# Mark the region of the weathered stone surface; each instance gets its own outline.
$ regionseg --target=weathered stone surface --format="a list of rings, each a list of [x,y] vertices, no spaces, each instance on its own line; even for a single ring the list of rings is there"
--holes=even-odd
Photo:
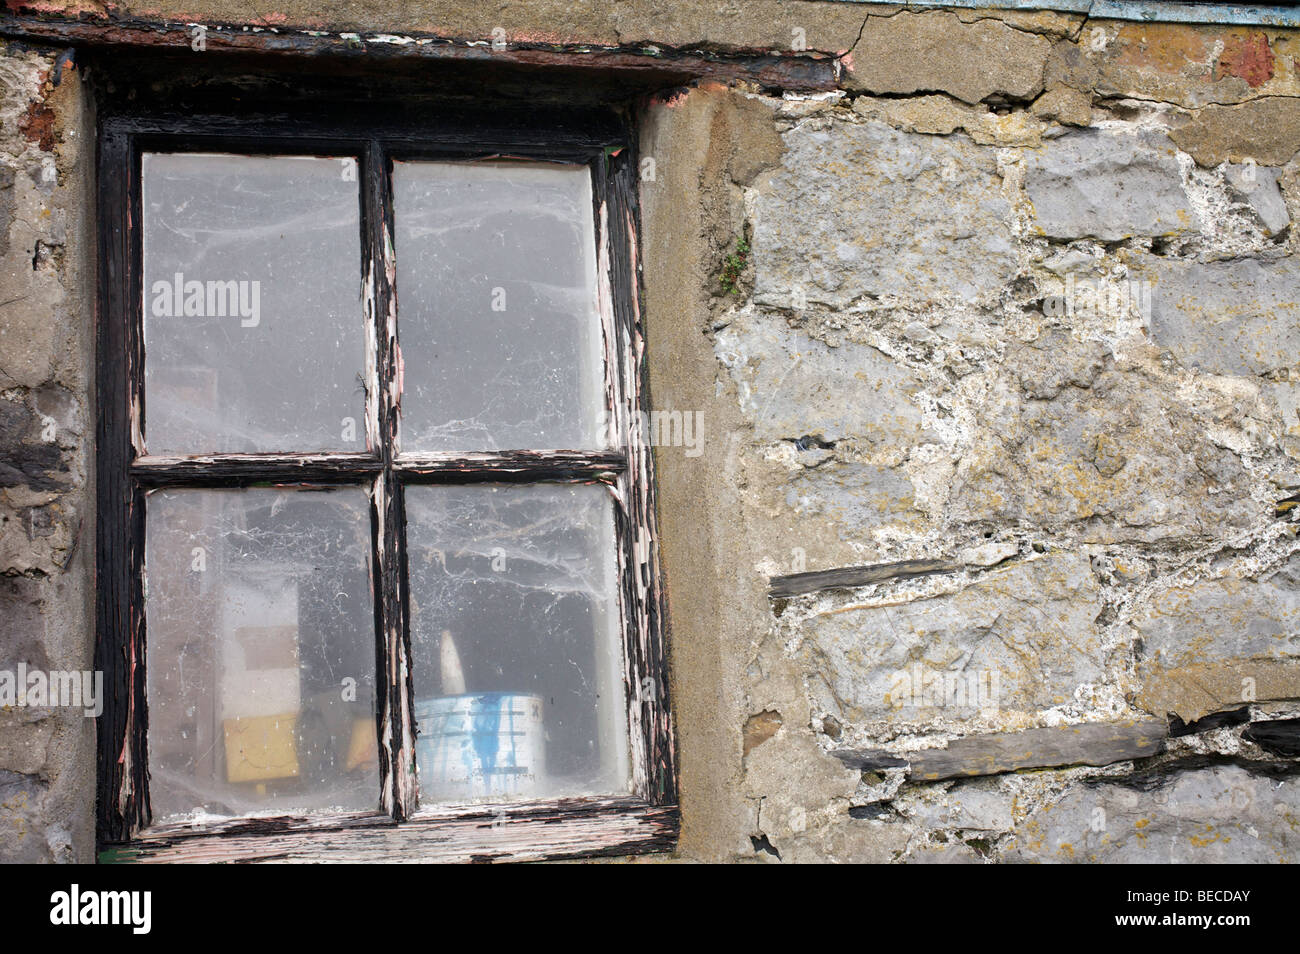
[[[886,864],[898,857],[905,849],[910,831],[907,826],[882,824],[867,822],[854,822],[850,824],[820,824],[808,828],[798,835],[780,836],[775,840],[783,863],[820,863]]]
[[[1282,172],[1276,168],[1229,164],[1225,168],[1225,179],[1238,195],[1245,200],[1257,216],[1267,235],[1275,236],[1290,225],[1290,215],[1278,185]]]
[[[1052,44],[1041,36],[1016,30],[994,19],[982,19],[966,25],[950,13],[927,12],[923,13],[901,13],[888,17],[870,17],[864,26],[861,38],[847,59],[846,85],[850,88],[878,93],[946,92],[969,103],[976,103],[998,93],[1017,99],[1030,99],[1042,89],[1043,68]]]
[[[1100,863],[1282,863],[1294,861],[1300,849],[1300,783],[1295,775],[1276,778],[1235,765],[1207,766],[1133,782],[1101,782],[1071,787],[1058,802],[1037,811],[1017,827],[1002,858],[1014,862]]]
[[[782,725],[782,719],[779,712],[768,710],[752,715],[746,720],[742,735],[743,755],[748,755],[751,750],[769,740],[779,731]]]
[[[921,412],[909,398],[919,390],[919,382],[906,370],[870,346],[847,343],[835,348],[789,327],[782,317],[742,315],[716,335],[715,351],[719,361],[728,369],[737,389],[742,411],[752,423],[757,440],[795,440],[808,434],[830,443],[851,436],[868,442],[910,446],[921,434]]]
[[[979,412],[979,435],[962,465],[951,496],[951,510],[958,519],[1026,522],[1052,529],[1083,522],[1085,539],[1095,542],[1148,541],[1213,534],[1249,524],[1256,510],[1250,498],[1251,481],[1239,457],[1208,440],[1204,425],[1176,400],[1166,385],[1141,372],[1118,370],[1102,344],[1075,341],[1063,332],[1049,332],[1031,344],[1009,348],[1002,373]]]
[[[8,450],[0,465],[0,487],[27,486],[37,490],[54,490],[66,487],[68,467],[54,439],[42,440],[42,422],[36,411],[28,405],[15,400],[0,400],[0,445]]]
[[[55,189],[61,164],[66,173],[76,155],[76,142],[58,141],[67,116],[47,129],[58,148],[57,156],[30,140],[23,130],[28,127],[29,110],[44,105],[44,82],[50,61],[31,53],[0,53],[0,170],[0,294],[0,380],[5,388],[36,387],[46,383],[55,369],[65,362],[68,328],[80,319],[70,313],[68,261],[55,261],[55,252],[63,259],[68,241],[69,204],[75,199],[70,189]],[[49,96],[50,103],[65,100],[75,80]]]
[[[962,843],[955,844],[923,845],[913,850],[905,857],[900,859],[900,863],[915,865],[983,864],[983,858],[972,846]]]
[[[12,169],[5,167],[0,167],[0,258],[8,254],[10,242],[10,231],[14,215],[16,203],[14,193],[15,174]]]
[[[1061,12],[1050,10],[1014,10],[1000,7],[996,12],[996,18],[1009,26],[1019,30],[1051,37],[1067,37],[1075,35],[1086,18],[1079,13]],[[988,19],[991,8],[967,8],[957,7],[951,11],[963,24]]]
[[[40,777],[46,776],[51,755],[55,754],[61,730],[65,730],[68,720],[66,714],[48,707],[16,706],[0,710],[0,770]],[[6,667],[11,672],[16,670]]]
[[[1169,668],[1154,662],[1143,663],[1139,670],[1141,686],[1133,701],[1135,705],[1150,713],[1175,715],[1186,720],[1197,720],[1216,712],[1235,707],[1252,700],[1300,700],[1300,666],[1295,659],[1285,658],[1265,659],[1256,658],[1236,661],[1214,661]]]
[[[1048,90],[1033,103],[1030,110],[1034,115],[1047,120],[1055,120],[1067,125],[1080,126],[1089,126],[1092,116],[1091,94],[1062,85]]]
[[[1111,241],[1137,236],[1159,236],[1192,232],[1196,223],[1183,188],[1174,149],[1165,135],[1149,130],[1123,130],[1108,128],[1081,130],[1049,141],[1038,151],[1028,155],[1025,188],[1034,206],[1037,226],[1045,235],[1056,238],[1093,238]]]
[[[48,787],[35,776],[0,769],[0,863],[13,864],[47,863],[52,860],[50,846],[46,840],[50,827],[45,816],[45,797]]]
[[[1018,555],[1019,549],[1017,544],[1009,542],[985,544],[963,550],[959,556],[962,562],[971,567],[985,567],[992,566]]]
[[[921,789],[900,807],[913,820],[930,829],[956,829],[970,831],[1006,831],[1013,826],[1013,794],[991,787],[989,782],[956,783],[943,791]]]
[[[1274,261],[1251,259],[1203,263],[1174,260],[1149,259],[1142,263],[1142,275],[1152,283],[1150,334],[1159,347],[1170,350],[1183,364],[1217,374],[1256,375],[1295,365],[1300,344],[1300,263],[1291,258]]]
[[[1046,89],[1050,90],[1063,86],[1089,95],[1096,85],[1100,74],[1097,59],[1086,46],[1075,42],[1062,41],[1054,44],[1044,67],[1044,80]]]
[[[832,813],[826,809],[834,801],[845,801],[857,785],[857,775],[823,752],[811,733],[788,731],[777,732],[763,744],[752,746],[744,759],[744,772],[740,787],[756,807],[753,834],[767,838],[784,860],[791,860],[795,842],[820,839],[825,834]],[[807,860],[817,855],[814,845],[805,844],[803,857]]]
[[[965,696],[966,705],[932,705],[912,673],[960,674],[981,693],[993,685],[989,709],[1001,711],[1034,711],[1069,701],[1078,685],[1103,679],[1106,655],[1095,620],[1101,608],[1099,587],[1083,554],[1063,553],[987,571],[968,587],[952,594],[891,605],[848,605],[814,616],[804,624],[801,656],[814,697],[814,707],[848,723],[876,719],[970,718],[980,710],[973,691]]]
[[[94,376],[93,190],[85,160],[93,158],[93,125],[80,82],[85,71],[70,66],[54,71],[55,51],[41,53],[0,44],[0,313],[0,670],[12,671],[21,663],[45,670],[88,669],[93,647],[93,549],[81,524],[87,511],[88,387]],[[93,861],[95,781],[94,723],[75,710],[16,706],[0,713],[0,861]]]
[[[1171,711],[1185,720],[1198,718],[1205,712],[1244,702],[1274,698],[1300,697],[1300,555],[1293,556],[1281,569],[1255,580],[1232,574],[1165,590],[1132,618],[1131,625],[1141,640],[1138,669],[1143,688],[1136,701],[1144,708],[1160,715]]]
[[[880,121],[904,131],[940,135],[948,135],[959,130],[965,131],[975,143],[990,145],[1037,145],[1041,143],[1044,123],[1034,118],[1040,114],[1017,110],[1009,113],[997,113],[982,105],[971,106],[945,95],[936,94],[905,98],[872,98],[863,96],[854,100],[852,106],[854,112],[868,119]]]
[[[1234,30],[1226,32],[1221,41],[1222,47],[1215,63],[1214,74],[1216,79],[1232,77],[1244,80],[1252,89],[1262,86],[1275,76],[1276,59],[1270,46],[1267,35],[1261,31],[1247,31]]]
[[[1195,24],[1134,22],[1089,25],[1080,35],[1078,46],[1096,70],[1095,87],[1099,94],[1167,102],[1194,108],[1209,103],[1235,103],[1266,96],[1297,94],[1296,80],[1291,70],[1273,68],[1273,56],[1266,37],[1259,30],[1247,27],[1228,28]]]
[[[994,150],[960,137],[941,138],[904,133],[877,122],[856,124],[837,122],[824,129],[798,128],[785,134],[787,149],[781,169],[761,176],[753,237],[756,302],[795,308],[801,299],[838,308],[864,297],[894,296],[903,299],[974,299],[990,296],[1016,274],[1016,260],[1010,223],[1010,205],[1002,194]]]
[[[853,462],[829,462],[817,467],[804,469],[793,476],[785,491],[785,505],[800,517],[814,515],[822,516],[839,528],[841,536],[847,539],[863,539],[872,528],[905,520],[914,513],[913,487],[905,474],[898,469]]]
[[[36,813],[35,801],[46,787],[36,781],[46,775],[60,721],[67,722],[67,716],[47,707],[12,706],[0,708],[0,831],[4,830],[9,810],[21,815],[29,809]],[[47,583],[21,576],[0,576],[0,672],[17,673],[20,665],[32,670],[49,671],[53,641],[42,617],[49,604],[51,587]],[[5,838],[0,834],[0,860],[3,856]],[[6,777],[14,790],[5,795]],[[11,819],[12,824],[25,825],[25,821]]]
[[[1283,166],[1300,151],[1300,99],[1289,97],[1270,97],[1235,106],[1206,106],[1183,125],[1171,131],[1170,136],[1179,148],[1192,155],[1198,164],[1205,167],[1214,167],[1225,161],[1242,162],[1252,158],[1258,165]]]
[[[12,391],[0,400],[0,447],[8,449],[0,458],[0,511],[12,516],[0,521],[0,572],[24,572],[65,566],[76,546],[80,525],[76,488],[81,481],[79,453],[81,436],[80,411],[70,393],[61,387],[50,386],[32,391]]]
[[[18,664],[22,663],[32,668],[43,669],[49,668],[45,641],[46,635],[41,613],[46,594],[40,582],[23,576],[0,576],[0,670],[15,671]]]

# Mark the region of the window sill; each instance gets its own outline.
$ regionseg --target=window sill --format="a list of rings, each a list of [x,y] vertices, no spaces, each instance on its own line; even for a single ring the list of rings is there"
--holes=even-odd
[[[485,863],[628,855],[673,851],[680,827],[678,806],[653,806],[637,798],[560,799],[514,807],[466,806],[419,814],[399,824],[379,813],[265,817],[229,820],[199,827],[182,824],[154,825],[127,843],[106,846],[99,856],[102,862],[176,863],[271,862],[358,863],[392,862],[423,863]]]

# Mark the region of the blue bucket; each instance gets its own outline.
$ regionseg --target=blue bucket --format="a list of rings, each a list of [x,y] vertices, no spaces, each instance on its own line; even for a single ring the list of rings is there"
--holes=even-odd
[[[502,692],[486,692],[434,698],[415,702],[418,729],[416,752],[422,794],[427,801],[454,802],[540,795],[544,782],[545,743],[542,719],[542,700],[539,696]]]

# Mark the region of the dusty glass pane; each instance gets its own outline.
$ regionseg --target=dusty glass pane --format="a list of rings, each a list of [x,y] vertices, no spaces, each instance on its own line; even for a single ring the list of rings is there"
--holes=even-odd
[[[415,702],[419,732],[416,750],[423,804],[626,793],[629,786],[627,741],[612,504],[606,489],[590,485],[479,486],[412,486],[406,491]]]
[[[356,163],[350,159],[147,153],[143,158],[143,231],[146,439],[150,454],[364,450],[364,324],[361,305],[359,204]]]
[[[555,164],[398,162],[394,170],[395,227],[400,340],[405,368],[402,426],[403,451],[457,451],[526,449],[594,449],[607,445],[599,423],[604,404],[591,187],[588,168]]]
[[[147,685],[151,795],[155,818],[376,808],[379,792],[374,707],[375,636],[369,574],[370,523],[366,495],[361,491],[188,490],[156,491],[148,497],[146,555]]]

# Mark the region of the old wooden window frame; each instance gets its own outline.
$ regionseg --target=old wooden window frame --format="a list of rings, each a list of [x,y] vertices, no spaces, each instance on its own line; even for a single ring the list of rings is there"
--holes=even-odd
[[[455,108],[402,117],[398,112],[330,118],[327,110],[304,111],[302,116],[151,111],[119,101],[100,105],[97,166],[99,227],[96,666],[105,673],[105,706],[98,723],[98,839],[103,860],[410,860],[483,860],[626,854],[672,849],[678,830],[673,732],[668,704],[661,589],[654,535],[653,461],[638,421],[644,405],[644,338],[639,302],[637,167],[632,124],[621,109],[537,108],[513,113]],[[376,725],[380,765],[380,807],[376,811],[231,819],[200,827],[151,824],[148,769],[147,642],[142,594],[146,494],[151,488],[358,484],[371,481],[372,554],[376,628]],[[615,507],[633,794],[414,810],[418,798],[404,538],[403,487],[409,483],[539,482],[597,482],[610,486]],[[228,454],[183,458],[144,454],[141,155],[149,151],[324,155],[356,158],[360,188],[365,321],[376,345],[366,400],[366,454]],[[586,164],[591,169],[600,289],[606,409],[622,447],[599,453],[535,452],[399,454],[400,428],[391,169],[394,159],[474,159],[500,155]]]

